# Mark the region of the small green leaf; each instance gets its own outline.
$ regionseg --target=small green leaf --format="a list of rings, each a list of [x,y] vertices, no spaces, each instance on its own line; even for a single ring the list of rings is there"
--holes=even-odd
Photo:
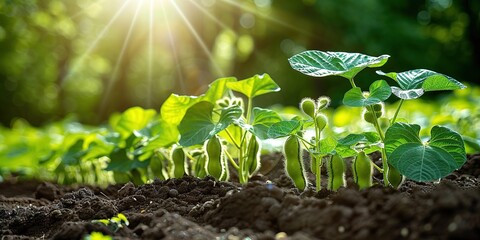
[[[320,148],[319,150],[321,155],[331,154],[334,150],[337,145],[337,142],[334,137],[330,136],[327,136],[327,137],[320,140]]]
[[[156,114],[156,111],[152,109],[144,109],[140,107],[133,107],[128,109],[120,115],[120,117],[116,123],[116,124],[112,125],[113,129],[121,134],[122,138],[125,139],[132,134],[134,130],[139,130],[145,127],[153,118]]]
[[[181,134],[180,143],[181,145],[186,147],[198,144],[201,144],[208,139],[212,138],[213,136],[226,128],[236,120],[242,116],[242,109],[238,106],[232,106],[222,110],[218,122],[216,122],[212,119],[212,115],[214,106],[211,102],[203,101],[194,105],[188,109],[178,128]]]
[[[377,74],[386,76],[394,80],[398,83],[400,88],[396,87],[392,87],[392,92],[398,97],[406,100],[418,98],[428,91],[452,90],[465,88],[466,86],[454,79],[446,75],[435,72],[430,70],[422,69],[416,69],[398,73],[393,72],[389,73],[385,73],[381,71],[377,71]]]
[[[274,111],[267,109],[263,109],[257,107],[253,109],[254,120],[253,121],[253,128],[254,134],[258,137],[263,140],[268,138],[268,131],[271,126],[275,123],[279,122],[282,120],[278,113]]]
[[[378,57],[374,57],[357,53],[335,52],[325,52],[313,50],[309,50],[295,55],[289,59],[289,63],[291,64],[292,68],[306,75],[317,77],[336,75],[351,79],[360,71],[367,67],[379,67],[384,65],[387,61],[389,57],[388,55],[383,55]]]
[[[403,175],[411,179],[418,181],[433,181],[444,177],[456,169],[460,168],[466,162],[466,155],[463,140],[459,134],[447,128],[439,126],[434,126],[431,131],[431,139],[427,142],[423,143],[419,136],[420,126],[403,123],[396,123],[387,130],[385,138],[385,149],[387,153],[387,158],[390,164],[398,170]]]
[[[239,92],[243,94],[249,98],[253,98],[257,96],[272,92],[276,92],[280,91],[280,88],[267,73],[262,75],[256,75],[250,78],[245,79],[240,81],[226,83],[226,86],[230,89]]]
[[[295,133],[299,131],[301,127],[301,122],[298,120],[294,119],[286,121],[282,121],[272,124],[268,131],[267,136],[268,134],[268,138],[278,138],[283,137],[294,134]]]
[[[207,101],[213,104],[224,96],[227,90],[226,85],[228,82],[232,82],[236,81],[236,78],[230,77],[228,78],[221,78],[214,81],[210,84],[208,89],[206,93],[202,95],[198,96],[184,96],[175,94],[171,94],[165,101],[162,105],[160,110],[161,116],[168,124],[178,125],[183,118],[188,108],[201,101]]]
[[[208,101],[214,104],[215,104],[215,102],[223,97],[228,89],[227,84],[231,82],[235,82],[238,80],[234,77],[228,77],[224,78],[220,78],[212,82],[209,86],[207,91],[201,98],[202,101]]]
[[[126,149],[121,148],[123,149],[117,149],[112,152],[108,157],[110,158],[110,163],[109,161],[108,165],[105,170],[110,171],[114,171],[126,173],[133,169],[138,168],[145,168],[150,164],[149,160],[144,161],[140,161],[137,159],[131,159],[128,157]]]
[[[141,149],[141,153],[153,152],[157,149],[170,146],[178,141],[179,137],[179,132],[176,126],[168,123],[163,120],[154,122],[143,130],[144,134],[146,131],[146,137],[148,137],[145,146]]]
[[[339,144],[347,146],[351,146],[355,145],[360,142],[369,143],[374,143],[379,141],[380,139],[377,133],[373,132],[363,132],[365,133],[357,134],[350,134],[345,137],[338,140]]]
[[[390,87],[386,81],[382,80],[377,80],[371,84],[369,88],[369,92],[368,97],[364,95],[359,87],[353,88],[346,92],[343,99],[343,103],[348,106],[355,107],[363,107],[383,102],[390,96],[392,92]]]
[[[161,116],[166,122],[174,125],[178,125],[183,118],[188,108],[199,102],[201,98],[194,96],[183,96],[175,94],[171,94],[165,101],[162,105],[160,110]]]

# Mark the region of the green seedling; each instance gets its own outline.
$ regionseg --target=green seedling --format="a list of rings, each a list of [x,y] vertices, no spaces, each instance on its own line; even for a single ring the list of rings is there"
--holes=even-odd
[[[251,176],[255,174],[260,167],[259,155],[261,150],[260,140],[268,138],[267,133],[270,126],[282,120],[276,112],[266,109],[253,107],[253,99],[258,96],[281,90],[268,74],[264,74],[238,81],[234,78],[220,79],[211,84],[209,90],[203,95],[197,97],[179,96],[173,96],[166,102],[166,106],[161,108],[168,116],[175,106],[176,115],[171,117],[170,122],[178,121],[177,115],[183,115],[178,124],[178,129],[181,135],[179,143],[185,147],[192,147],[203,144],[206,148],[207,162],[207,173],[218,179],[226,179],[220,169],[228,169],[228,162],[237,170],[240,183],[245,184]],[[226,141],[227,146],[218,149],[218,144],[209,152],[207,141]],[[241,93],[246,99],[246,105],[242,99],[234,96],[234,92]],[[220,168],[218,163],[224,162],[224,167]]]
[[[271,126],[268,133],[271,138],[276,138],[289,136],[289,138],[293,137],[299,141],[309,153],[310,157],[310,170],[315,176],[315,183],[317,192],[321,190],[321,173],[324,157],[332,157],[335,153],[332,144],[332,138],[327,138],[321,139],[322,132],[328,125],[328,120],[322,111],[326,109],[330,103],[330,99],[327,97],[321,97],[316,101],[310,98],[303,99],[300,103],[300,110],[308,117],[304,119],[297,117],[290,120],[279,122]],[[339,169],[334,168],[334,172],[330,167],[329,174],[330,178],[328,188],[337,190],[339,186],[343,186],[342,179],[344,168],[340,169],[340,161],[336,157],[335,161],[328,160],[329,168],[332,164],[339,167]],[[313,126],[314,136],[309,140],[303,138],[303,135],[306,130]],[[303,166],[301,172],[304,171]]]
[[[124,227],[129,225],[129,222],[127,218],[124,214],[120,213],[115,216],[109,219],[92,220],[92,223],[101,223],[107,226],[111,231],[115,232]]]
[[[99,232],[91,232],[91,233],[87,235],[82,239],[85,240],[112,240],[113,238],[111,236],[107,235],[103,235],[103,233]]]
[[[379,140],[378,142],[361,143],[361,140],[353,141],[345,150],[345,145],[340,144],[336,147],[337,151],[350,154],[354,147],[367,149],[371,147],[379,149],[382,154],[382,168],[376,166],[379,171],[383,172],[383,178],[385,186],[398,187],[403,180],[402,175],[417,181],[432,181],[445,176],[462,165],[466,160],[465,150],[463,140],[459,134],[444,127],[436,126],[432,127],[432,138],[427,142],[421,142],[419,135],[420,128],[418,125],[396,122],[399,112],[404,101],[417,98],[429,91],[452,90],[466,88],[463,84],[448,76],[428,70],[420,69],[397,73],[385,73],[378,71],[379,75],[386,76],[394,80],[399,86],[391,86],[384,80],[376,80],[370,86],[368,91],[363,92],[355,83],[355,76],[365,68],[381,67],[385,64],[390,56],[386,55],[374,57],[356,53],[311,51],[306,51],[296,55],[289,59],[291,66],[302,73],[315,77],[338,76],[345,78],[350,82],[352,88],[345,93],[343,100],[343,104],[350,107],[364,107],[363,119],[373,125]],[[383,102],[389,98],[392,93],[400,99],[399,105],[393,117],[387,123],[384,118]],[[356,180],[361,189],[370,185],[368,179],[361,179],[357,172]],[[362,151],[359,159],[365,160]],[[368,165],[365,170],[368,174]],[[357,135],[362,138],[367,136]],[[353,157],[357,153],[353,151]]]

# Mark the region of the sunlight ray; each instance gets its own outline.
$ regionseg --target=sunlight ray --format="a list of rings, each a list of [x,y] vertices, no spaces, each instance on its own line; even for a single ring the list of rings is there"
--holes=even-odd
[[[204,7],[199,4],[194,0],[191,0],[189,1],[199,9],[207,16],[224,29],[231,30],[232,30],[231,28],[222,22],[218,20],[215,16],[207,11]]]
[[[193,35],[199,45],[210,60],[210,61],[213,65],[214,69],[219,77],[223,77],[224,73],[218,65],[215,60],[211,52],[208,48],[205,43],[197,32],[192,25],[183,12],[179,7],[173,0],[169,0],[169,1],[174,7],[185,24]]]
[[[231,0],[225,0],[221,1],[231,5],[239,8],[245,11],[249,12],[269,21],[298,32],[306,35],[311,37],[312,35],[311,33],[303,30],[299,28],[300,27],[288,23],[277,19],[277,18],[272,17],[268,14],[265,14],[257,10],[256,8],[245,6],[235,1]]]
[[[74,14],[70,17],[72,20],[84,14],[88,11],[94,6],[98,4],[102,1],[107,1],[105,0],[98,0],[98,1],[90,3],[88,6]]]
[[[119,55],[117,58],[114,69],[113,69],[111,77],[109,79],[105,93],[103,95],[102,101],[100,107],[100,113],[103,113],[105,110],[107,102],[113,86],[117,79],[117,77],[121,61],[122,61],[127,48],[130,41],[135,24],[140,11],[139,11],[143,3],[143,0],[142,2],[138,4],[134,15],[131,23],[128,30],[126,37],[124,41]]]
[[[152,87],[153,77],[153,67],[152,69],[153,61],[153,31],[154,27],[153,26],[154,23],[153,18],[153,14],[154,16],[153,10],[155,6],[154,1],[150,1],[149,8],[149,25],[148,46],[148,67],[147,88],[147,107],[152,107],[152,91],[153,85]]]
[[[126,0],[123,4],[117,11],[115,14],[105,26],[95,39],[89,46],[88,48],[73,65],[69,72],[63,78],[61,82],[61,87],[63,87],[65,83],[71,76],[75,74],[78,69],[95,48],[100,40],[102,39],[111,26],[120,15],[131,0]]]
[[[167,31],[168,39],[173,56],[174,59],[176,72],[179,79],[181,92],[184,93],[186,90],[185,84],[185,80],[183,74],[181,70],[180,63],[178,56],[176,45],[174,43],[173,35],[171,30],[170,23],[167,18],[166,16],[166,12],[164,4],[164,1],[161,2],[162,16],[167,28]]]

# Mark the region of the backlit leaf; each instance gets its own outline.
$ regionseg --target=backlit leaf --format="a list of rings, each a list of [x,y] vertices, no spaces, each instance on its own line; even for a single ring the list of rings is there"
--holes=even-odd
[[[446,176],[453,171],[461,167],[466,162],[466,155],[463,141],[461,136],[457,133],[447,128],[439,126],[434,126],[431,131],[431,139],[427,142],[422,142],[419,136],[420,126],[414,124],[396,123],[387,130],[385,138],[385,149],[387,153],[388,162],[402,174],[411,179],[418,181],[434,181]]]
[[[346,92],[343,99],[343,103],[348,106],[355,107],[363,107],[368,106],[385,101],[390,96],[392,92],[390,87],[386,81],[382,80],[377,80],[370,85],[369,89],[369,93],[365,96],[359,87],[353,88]]]
[[[227,90],[226,85],[229,82],[233,82],[237,79],[232,77],[229,78],[221,78],[216,80],[210,84],[208,89],[206,93],[199,96],[184,96],[175,94],[171,94],[165,101],[161,107],[160,111],[162,119],[169,123],[169,124],[178,125],[183,118],[188,108],[201,101],[207,101],[213,104],[224,96]]]
[[[374,57],[357,53],[335,52],[325,52],[314,50],[309,50],[295,55],[289,59],[292,68],[306,75],[317,77],[336,75],[351,79],[360,71],[367,67],[379,67],[384,65],[387,61],[389,57],[388,55],[382,55],[378,57]]]
[[[292,120],[282,121],[272,124],[268,131],[267,136],[268,134],[268,138],[278,138],[288,136],[293,134],[299,131],[301,127],[301,123],[299,120],[293,119]]]
[[[234,91],[240,92],[249,98],[253,98],[257,96],[272,92],[276,92],[280,91],[280,88],[273,80],[268,74],[263,74],[261,75],[256,75],[252,77],[240,81],[230,82],[226,83],[226,86],[230,89]]]
[[[214,106],[212,103],[205,101],[201,101],[188,109],[178,128],[181,135],[180,144],[185,147],[203,143],[205,141],[226,128],[236,120],[242,116],[242,109],[238,106],[233,106],[222,110],[218,121],[214,121],[212,118],[212,114]]]
[[[377,71],[377,74],[381,75],[386,76],[394,80],[398,83],[400,88],[392,87],[392,92],[398,97],[405,100],[418,98],[418,97],[422,96],[424,92],[432,91],[449,90],[462,89],[466,87],[466,86],[454,79],[446,75],[435,72],[430,70],[422,69],[416,69],[398,73],[395,72],[385,73],[381,71]]]

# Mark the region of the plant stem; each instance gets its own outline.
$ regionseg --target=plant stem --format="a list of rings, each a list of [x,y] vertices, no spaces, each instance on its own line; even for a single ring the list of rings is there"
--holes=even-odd
[[[321,172],[322,162],[322,158],[318,158],[320,159],[316,159],[315,163],[316,162],[317,164],[315,178],[316,176],[316,190],[318,193],[321,189]]]
[[[376,129],[376,130],[379,135],[381,139],[382,143],[384,143],[384,138],[385,140],[384,134],[378,122],[378,119],[377,119],[375,115],[374,118],[373,116],[374,120],[374,123],[373,124]],[[374,116],[375,114],[375,111],[372,106],[368,106],[368,107],[370,110],[370,111]]]
[[[382,148],[382,156],[383,174],[384,184],[387,188],[390,184],[388,178],[388,174],[389,168],[387,159],[386,154],[385,148]]]
[[[225,129],[225,130],[227,134],[230,138],[231,140],[234,144],[236,148],[240,149],[240,146],[235,140],[231,134],[228,129]]]
[[[248,98],[247,108],[247,112],[246,119],[247,124],[250,124],[251,119],[252,105],[252,98]]]
[[[380,149],[382,149],[382,161],[384,185],[387,187],[390,185],[388,178],[388,164],[387,160],[386,153],[384,146]],[[385,137],[383,132],[378,122],[378,120],[375,115],[374,118],[374,123],[373,123],[381,139],[382,144],[384,144],[385,140]],[[369,108],[371,113],[375,114],[375,112],[372,105],[367,107]]]
[[[390,125],[393,125],[395,122],[398,114],[402,106],[404,101],[406,100],[402,99],[401,99],[398,107],[397,108],[397,109],[391,121]]]
[[[311,143],[302,137],[301,137],[297,135],[296,135],[299,140],[303,142],[301,143],[303,143],[305,148],[308,149],[307,145],[311,146],[309,147],[314,147],[314,144]]]
[[[315,174],[316,176],[316,190],[318,193],[321,189],[321,173],[322,161],[322,157],[317,158],[317,156],[313,157],[316,159],[315,163],[316,165],[314,169],[315,169],[314,175]],[[316,147],[315,152],[320,152],[321,145],[320,144],[320,138],[321,134],[316,123],[316,114],[314,120],[315,133],[316,137],[315,138]]]
[[[245,178],[245,163],[243,155],[243,151],[240,147],[239,152],[239,168],[238,172],[239,182],[242,184],[244,184],[248,181]]]
[[[353,88],[357,87],[356,86],[354,82],[353,76],[350,80],[349,78],[350,83],[352,87]]]
[[[229,161],[232,165],[238,172],[239,168],[239,167],[232,157],[228,152],[229,151],[224,151],[224,152],[226,155]]]
[[[248,173],[246,170],[245,160],[244,157],[247,150],[246,151],[247,146],[246,141],[247,132],[245,132],[242,134],[242,138],[239,150],[239,171],[238,169],[239,180],[241,184],[244,184],[248,182]]]
[[[383,173],[384,170],[377,165],[371,160],[372,163],[374,167],[375,168],[381,173]]]

